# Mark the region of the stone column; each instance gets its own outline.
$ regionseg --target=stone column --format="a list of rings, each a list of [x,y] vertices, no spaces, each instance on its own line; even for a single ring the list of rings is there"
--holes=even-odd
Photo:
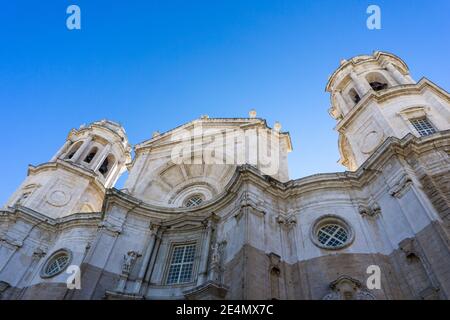
[[[164,227],[159,227],[157,231],[155,236],[155,240],[154,247],[152,252],[150,261],[146,270],[144,278],[144,283],[150,284],[151,278],[153,271],[154,266],[156,262],[157,256],[161,242],[161,239],[166,228]]]
[[[122,163],[120,162],[116,162],[112,168],[111,167],[111,172],[107,174],[107,179],[105,182],[105,186],[113,185],[111,184],[112,180],[117,176],[117,172],[122,168]]]
[[[143,260],[138,276],[137,280],[134,287],[133,292],[134,293],[138,294],[140,291],[142,284],[144,280],[145,274],[149,266],[150,259],[155,245],[157,232],[160,226],[154,224],[150,224],[150,237],[146,250],[144,254]]]
[[[110,152],[111,148],[111,145],[109,144],[107,146],[106,145],[97,159],[99,160],[91,166],[95,172],[96,171],[100,168],[100,167]]]
[[[86,150],[90,145],[93,139],[91,138],[93,137],[89,137],[76,152],[72,158],[73,159],[69,159],[73,161],[73,162],[77,162],[84,153]]]
[[[371,89],[369,85],[366,80],[359,77],[356,73],[352,71],[350,74],[350,76],[355,85],[356,88],[355,89],[361,98]]]
[[[336,91],[335,94],[338,106],[340,110],[342,115],[345,115],[347,112],[348,114],[349,109],[347,104],[343,97],[341,92]]]
[[[391,74],[396,81],[401,85],[408,84],[408,81],[404,75],[396,68],[390,63],[389,62],[386,66],[387,69]]]
[[[64,144],[51,159],[50,162],[54,162],[67,150],[71,143],[70,139],[69,141],[68,139]]]
[[[208,220],[206,224],[206,226],[204,236],[204,241],[202,247],[202,256],[201,256],[199,272],[198,276],[197,285],[199,285],[203,284],[206,280],[207,279],[208,263],[209,249],[211,245],[212,229],[212,221]]]

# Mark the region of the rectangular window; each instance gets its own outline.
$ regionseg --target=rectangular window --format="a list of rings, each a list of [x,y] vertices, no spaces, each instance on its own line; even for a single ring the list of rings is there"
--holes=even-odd
[[[434,128],[427,118],[417,118],[419,119],[414,119],[410,120],[411,123],[421,136],[426,136],[432,134],[436,132],[435,128]]]
[[[178,245],[173,247],[172,255],[171,257],[167,280],[167,284],[176,284],[187,283],[191,281],[196,248],[196,244],[191,244],[187,245]]]

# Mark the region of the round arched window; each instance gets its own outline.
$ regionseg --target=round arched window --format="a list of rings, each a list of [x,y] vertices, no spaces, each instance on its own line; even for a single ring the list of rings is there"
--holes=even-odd
[[[185,207],[192,207],[200,205],[203,201],[203,196],[201,195],[192,195],[194,196],[190,196],[185,202]]]
[[[72,255],[70,251],[66,249],[60,249],[54,253],[49,257],[44,265],[41,270],[41,278],[48,278],[53,277],[59,274],[65,270],[70,264],[72,259]]]
[[[320,218],[320,219],[316,221],[311,231],[311,237],[314,243],[318,246],[325,249],[340,249],[350,244],[353,240],[353,230],[347,222],[341,218],[336,216],[329,216],[331,215]]]

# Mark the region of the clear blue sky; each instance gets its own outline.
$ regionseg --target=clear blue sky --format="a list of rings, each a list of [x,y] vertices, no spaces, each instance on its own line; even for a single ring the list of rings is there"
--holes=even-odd
[[[0,189],[0,203],[4,203],[26,176],[27,165],[46,162],[64,142],[69,130],[82,124],[105,118],[120,122],[125,128],[132,145],[148,139],[154,130],[165,131],[206,114],[212,117],[246,117],[252,107],[271,125],[278,120],[291,135],[294,150],[289,157],[291,179],[317,173],[345,170],[338,164],[337,135],[333,130],[335,122],[328,116],[329,96],[323,91],[328,77],[338,66],[340,59],[378,50],[393,52],[403,58],[409,66],[415,79],[426,76],[449,92],[450,86],[450,0],[392,1],[335,0],[287,1],[244,0],[204,1],[126,1],[80,0],[26,1],[2,1],[0,9],[0,100],[2,111],[0,162],[2,170]],[[382,30],[372,32],[366,28],[366,9],[369,4],[378,4],[382,10]],[[82,12],[82,30],[70,31],[65,27],[66,9],[69,4],[78,4]]]

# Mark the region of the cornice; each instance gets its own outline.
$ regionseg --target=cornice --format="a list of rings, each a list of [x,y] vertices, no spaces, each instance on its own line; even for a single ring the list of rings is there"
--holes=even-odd
[[[238,166],[233,176],[222,192],[213,199],[195,208],[180,208],[156,206],[142,201],[126,193],[116,189],[107,189],[101,213],[76,213],[62,218],[52,219],[40,213],[21,206],[0,210],[0,220],[21,218],[34,223],[42,223],[45,227],[61,229],[82,225],[98,225],[111,205],[115,204],[136,214],[146,216],[161,222],[178,221],[181,217],[196,219],[205,218],[227,206],[236,199],[237,195],[245,191],[246,184],[253,184],[272,195],[283,199],[300,194],[328,189],[361,188],[366,185],[381,172],[376,168],[382,167],[390,158],[395,156],[406,157],[412,153],[419,154],[431,150],[437,146],[450,146],[450,130],[446,130],[424,137],[419,138],[409,134],[401,139],[390,137],[354,172],[325,173],[313,175],[283,183],[271,177],[264,175],[256,168],[250,165]]]
[[[177,143],[177,141],[173,141],[165,142],[158,144],[173,133],[182,129],[188,129],[196,124],[215,125],[219,126],[222,125],[237,124],[239,128],[243,128],[247,129],[253,127],[260,127],[268,129],[273,130],[272,128],[268,126],[266,120],[261,118],[208,118],[206,119],[197,119],[176,127],[170,130],[160,134],[148,140],[142,142],[134,146],[134,150],[136,155],[150,150],[155,147],[160,147],[169,146],[174,143]],[[289,132],[280,132],[279,135],[287,139],[289,149],[292,150],[292,144]]]
[[[145,203],[130,195],[115,189],[108,189],[105,199],[105,203],[115,202],[126,207],[136,207],[136,211],[145,214],[155,215],[161,218],[185,213],[198,212],[214,212],[226,206],[239,192],[245,184],[250,183],[273,195],[284,199],[298,194],[328,189],[361,188],[375,178],[379,172],[376,168],[382,167],[384,163],[394,156],[404,157],[412,152],[419,154],[435,148],[439,145],[450,145],[450,130],[439,132],[433,135],[419,138],[409,134],[402,139],[391,137],[387,138],[363,164],[354,172],[347,171],[343,172],[316,174],[284,183],[263,174],[256,168],[250,165],[238,166],[234,174],[222,192],[213,199],[195,208],[169,208]]]
[[[344,60],[338,68],[333,72],[328,81],[325,90],[326,92],[330,92],[334,83],[335,79],[340,72],[349,67],[354,67],[362,64],[374,62],[378,62],[384,58],[382,57],[388,57],[395,60],[402,68],[405,73],[409,71],[407,64],[399,57],[389,52],[376,51],[371,55],[359,55],[352,58],[348,60]]]
[[[40,225],[44,228],[53,231],[59,231],[64,229],[82,226],[89,226],[96,225],[101,221],[102,213],[98,212],[92,213],[75,213],[59,218],[52,218],[29,208],[21,206],[14,206],[16,207],[11,207],[0,209],[0,220],[10,220],[15,221],[19,219],[23,220],[35,225]]]
[[[343,129],[351,123],[353,119],[365,109],[372,101],[381,102],[400,96],[419,94],[426,88],[431,88],[440,96],[450,102],[450,94],[445,91],[445,90],[426,78],[422,78],[417,84],[411,84],[401,85],[380,91],[369,90],[361,99],[338,123],[334,129],[340,132]]]
[[[127,136],[123,127],[116,123],[106,120],[104,121],[111,123],[119,128],[120,133],[117,132],[108,127],[101,124],[101,121],[92,123],[86,126],[82,126],[78,129],[71,129],[68,135],[67,140],[73,141],[72,137],[81,135],[85,132],[94,132],[94,129],[97,129],[113,135],[115,138],[112,142],[120,147],[121,151],[125,156],[125,162],[126,164],[131,162],[131,153],[132,147],[128,140]],[[94,135],[98,138],[105,139],[105,138],[98,135]]]
[[[58,159],[54,162],[49,162],[41,164],[34,166],[29,164],[27,175],[32,175],[37,173],[41,171],[51,170],[55,170],[61,167],[62,168],[72,173],[80,175],[86,178],[97,188],[100,193],[105,193],[105,188],[98,178],[96,173],[93,170],[82,167],[72,162],[69,162],[65,160]]]

